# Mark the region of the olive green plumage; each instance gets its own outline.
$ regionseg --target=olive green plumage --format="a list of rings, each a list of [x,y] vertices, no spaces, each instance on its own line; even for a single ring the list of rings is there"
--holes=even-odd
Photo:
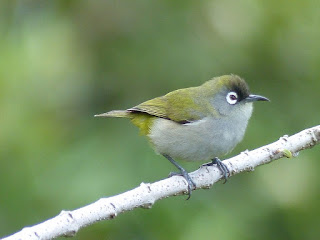
[[[252,104],[255,101],[268,101],[267,98],[257,95],[250,94],[248,86],[244,80],[235,75],[225,75],[214,78],[197,87],[193,87],[175,90],[163,96],[149,100],[126,110],[116,110],[97,115],[99,117],[114,117],[129,118],[133,124],[139,128],[142,135],[146,135],[156,151],[164,156],[179,169],[181,173],[188,182],[188,190],[190,195],[192,189],[195,185],[186,171],[172,159],[179,159],[189,161],[202,161],[214,159],[226,179],[227,175],[227,167],[215,158],[221,156],[229,152],[242,140],[253,109]]]
[[[227,86],[231,89],[244,89],[243,94],[249,95],[249,91],[247,85],[242,79],[235,75],[226,75],[207,81],[201,86],[175,90],[163,96],[146,101],[134,107],[124,110],[115,110],[105,113],[97,115],[95,116],[106,117],[111,117],[130,118],[132,123],[138,127],[142,135],[148,135],[152,122],[156,117],[170,120],[182,124],[199,120],[210,114],[214,116],[219,114],[207,100],[224,86]]]

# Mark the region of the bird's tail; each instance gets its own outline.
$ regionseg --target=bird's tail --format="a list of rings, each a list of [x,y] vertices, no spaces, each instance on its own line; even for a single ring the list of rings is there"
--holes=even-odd
[[[113,117],[126,118],[130,118],[130,112],[129,112],[125,110],[112,110],[114,111],[105,112],[107,113],[97,114],[93,116],[95,117]]]

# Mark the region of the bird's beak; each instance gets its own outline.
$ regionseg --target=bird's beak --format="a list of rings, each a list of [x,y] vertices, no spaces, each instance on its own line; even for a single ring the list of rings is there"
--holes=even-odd
[[[270,101],[269,99],[263,96],[251,94],[245,99],[247,102],[262,101]]]

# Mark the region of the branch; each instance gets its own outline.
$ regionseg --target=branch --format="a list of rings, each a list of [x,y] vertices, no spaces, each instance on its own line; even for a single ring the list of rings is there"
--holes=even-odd
[[[93,203],[81,208],[71,211],[63,211],[57,216],[39,224],[29,227],[24,227],[21,231],[2,239],[3,240],[33,239],[38,240],[52,239],[61,236],[73,236],[82,228],[102,220],[110,220],[114,218],[119,214],[140,207],[149,209],[158,200],[171,196],[179,195],[187,193],[187,182],[182,176],[173,176],[172,177],[153,183],[142,183],[136,188],[115,196],[103,198]],[[281,137],[278,141],[251,151],[247,150],[236,156],[224,161],[230,171],[230,175],[232,176],[244,171],[252,171],[257,166],[269,163],[280,158],[287,157],[297,156],[300,150],[311,148],[320,142],[320,124],[318,126],[302,131],[290,137],[286,136]],[[203,166],[190,174],[198,189],[205,188],[209,188],[222,178],[220,172],[216,166]]]

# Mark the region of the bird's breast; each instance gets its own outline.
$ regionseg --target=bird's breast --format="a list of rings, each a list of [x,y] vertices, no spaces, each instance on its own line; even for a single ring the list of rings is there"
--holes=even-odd
[[[179,159],[189,161],[204,161],[212,159],[216,157],[224,155],[231,151],[242,139],[250,116],[246,117],[242,117],[240,120],[221,117],[220,118],[208,117],[202,119],[191,123],[181,124],[165,119],[159,118],[155,120],[148,136],[156,151],[161,154],[166,154],[175,159]]]

